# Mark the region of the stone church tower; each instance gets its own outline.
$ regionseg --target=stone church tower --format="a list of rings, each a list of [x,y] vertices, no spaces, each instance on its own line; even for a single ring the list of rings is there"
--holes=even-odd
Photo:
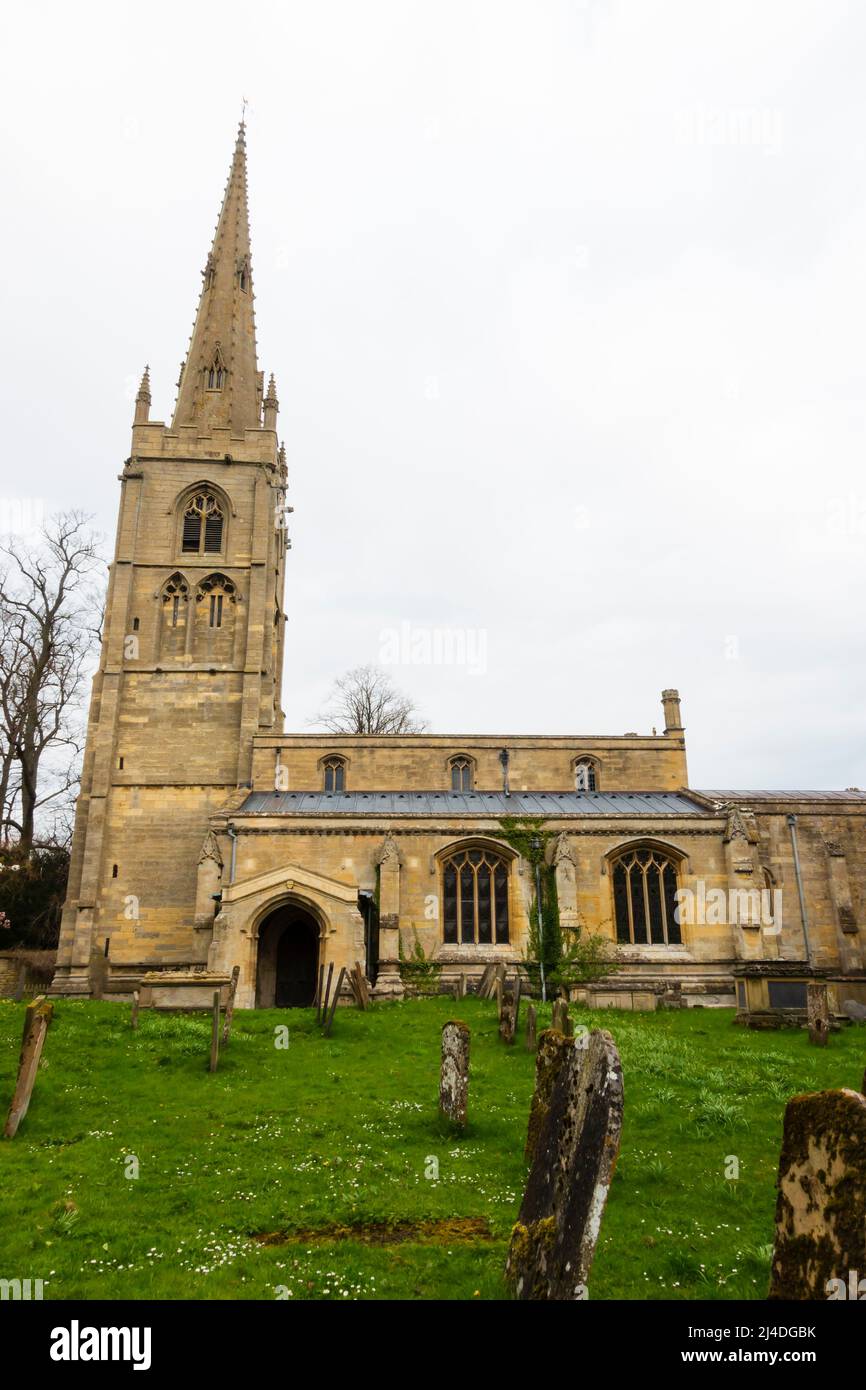
[[[276,431],[278,404],[273,376],[265,395],[257,364],[244,128],[241,123],[213,243],[205,265],[200,300],[170,427],[150,420],[150,380],[146,369],[135,403],[131,453],[124,466],[114,559],[111,566],[100,665],[94,681],[82,780],[54,990],[89,994],[94,968],[107,959],[112,977],[157,957],[162,964],[206,962],[210,934],[195,931],[199,919],[212,926],[214,905],[196,904],[197,865],[211,844],[206,835],[209,817],[250,781],[254,735],[281,732],[280,686],[283,656],[286,466]]]

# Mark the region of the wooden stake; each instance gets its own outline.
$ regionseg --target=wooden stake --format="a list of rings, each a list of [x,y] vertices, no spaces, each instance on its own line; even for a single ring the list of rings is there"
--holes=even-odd
[[[331,984],[334,966],[332,961],[329,965],[319,1021],[324,1024],[326,1020],[330,995]]]
[[[54,1005],[46,1000],[45,995],[40,995],[26,1007],[17,1081],[4,1130],[4,1137],[14,1139],[21,1121],[25,1118],[29,1105],[47,1031],[53,1015]]]
[[[346,974],[346,969],[342,966],[328,1016],[324,1028],[324,1036],[330,1036],[331,1027],[338,1000],[341,992]]]
[[[217,1070],[219,1051],[220,1029],[220,991],[216,990],[213,996],[213,1010],[212,1033],[209,1064],[209,1070],[212,1074]]]
[[[317,993],[314,1001],[316,1008],[316,1018],[317,1024],[321,1022],[324,977],[324,963],[322,963],[319,968]]]
[[[239,966],[235,965],[232,971],[225,1013],[222,1041],[222,1046],[227,1046],[229,1041],[239,974]]]

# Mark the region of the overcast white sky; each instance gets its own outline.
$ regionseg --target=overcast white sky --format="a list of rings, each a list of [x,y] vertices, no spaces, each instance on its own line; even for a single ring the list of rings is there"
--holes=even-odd
[[[660,689],[679,686],[695,787],[866,787],[864,622],[866,323],[866,9],[836,0],[458,0],[231,4],[97,3],[20,5],[4,18],[2,288],[3,497],[91,511],[111,541],[137,378],[150,361],[154,419],[168,418],[245,96],[260,367],[276,372],[295,510],[288,576],[287,727],[302,729],[341,670],[392,655],[389,631],[421,643],[445,632],[470,658],[462,664],[406,660],[388,669],[439,732],[623,733],[661,728]]]

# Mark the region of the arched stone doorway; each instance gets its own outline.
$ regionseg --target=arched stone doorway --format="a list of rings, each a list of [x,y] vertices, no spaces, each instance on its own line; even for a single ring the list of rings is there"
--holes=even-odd
[[[256,981],[256,1008],[310,1007],[314,999],[317,982],[319,947],[319,925],[313,914],[296,903],[286,903],[272,911],[263,921],[259,930]]]

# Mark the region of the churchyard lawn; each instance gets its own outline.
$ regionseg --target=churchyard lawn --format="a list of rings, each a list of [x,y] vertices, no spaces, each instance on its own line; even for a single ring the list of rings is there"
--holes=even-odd
[[[527,1175],[523,1155],[535,1057],[524,1049],[525,1000],[515,1047],[499,1042],[494,1002],[437,998],[338,1010],[330,1039],[322,1038],[312,1011],[238,1012],[216,1074],[207,1073],[210,1018],[142,1012],[135,1033],[127,1004],[57,1001],[28,1115],[14,1140],[0,1141],[0,1279],[44,1280],[44,1298],[494,1299],[503,1297],[503,1262]],[[700,1010],[646,1015],[572,1011],[575,1023],[611,1029],[622,1056],[625,1096],[624,1138],[589,1286],[591,1299],[680,1299],[763,1298],[767,1290],[782,1117],[786,1100],[801,1091],[859,1086],[866,1061],[866,1025],[847,1026],[825,1049],[810,1046],[805,1031],[750,1033],[732,1025],[732,1011]],[[437,1116],[441,1026],[456,1016],[471,1026],[469,1128],[460,1139],[442,1131]],[[0,1106],[5,1116],[15,1081],[24,1005],[0,1000]]]

